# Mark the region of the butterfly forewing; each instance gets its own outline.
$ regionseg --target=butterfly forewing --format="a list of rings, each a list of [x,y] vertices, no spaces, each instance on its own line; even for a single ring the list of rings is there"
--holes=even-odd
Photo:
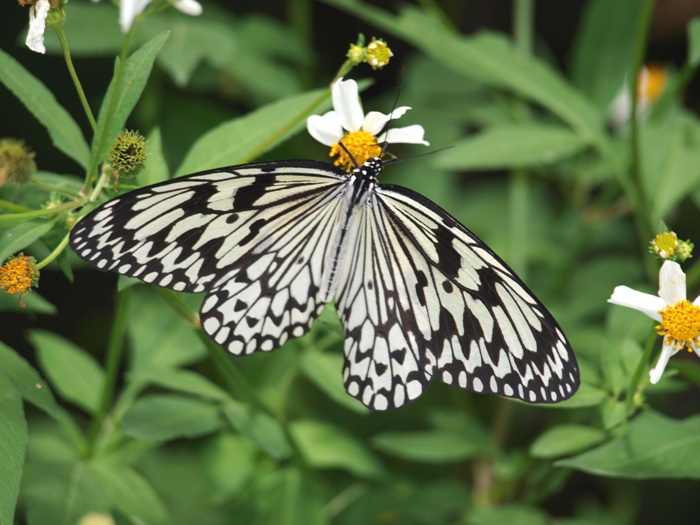
[[[554,402],[570,397],[578,386],[578,370],[572,351],[555,320],[510,269],[475,236],[432,202],[407,189],[376,184],[382,162],[375,158],[350,175],[330,165],[311,161],[282,161],[231,167],[182,177],[120,196],[88,214],[71,232],[71,245],[79,256],[103,270],[111,270],[178,291],[207,292],[200,314],[203,328],[211,338],[236,355],[271,350],[306,332],[327,301],[335,299],[346,331],[344,381],[349,393],[377,411],[399,407],[421,395],[433,379],[474,391],[500,394],[533,402]]]

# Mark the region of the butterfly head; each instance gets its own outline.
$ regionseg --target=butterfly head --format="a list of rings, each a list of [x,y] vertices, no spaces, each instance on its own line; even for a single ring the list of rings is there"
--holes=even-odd
[[[363,178],[371,180],[372,182],[376,182],[380,173],[383,171],[384,161],[379,157],[374,157],[369,159],[361,166],[355,170],[354,170],[356,174],[362,176]]]

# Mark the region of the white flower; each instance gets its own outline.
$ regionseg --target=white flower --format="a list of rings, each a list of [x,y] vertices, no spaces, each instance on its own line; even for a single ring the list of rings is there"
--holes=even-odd
[[[126,33],[130,30],[136,17],[142,13],[151,2],[151,0],[121,0],[120,5],[120,23],[122,31]],[[191,16],[199,16],[202,12],[202,6],[195,0],[173,0],[174,7],[182,12]],[[100,0],[91,0],[95,2]]]
[[[650,373],[650,380],[654,385],[659,381],[670,358],[683,348],[694,351],[700,357],[700,296],[691,304],[686,298],[686,278],[678,263],[667,260],[662,265],[659,275],[659,297],[633,290],[624,286],[617,286],[608,302],[639,310],[660,323],[657,327],[659,334],[663,336],[663,347],[657,363]]]
[[[411,108],[406,106],[396,108],[388,115],[374,111],[364,114],[359,97],[357,83],[353,80],[344,81],[341,77],[332,87],[332,100],[334,109],[321,116],[315,115],[307,118],[307,130],[314,139],[331,148],[330,156],[340,155],[335,164],[349,170],[355,167],[355,163],[362,165],[367,159],[380,155],[383,143],[405,143],[429,145],[423,138],[424,130],[422,126],[416,125],[391,129],[382,133],[384,126],[391,120],[400,118]],[[339,146],[341,140],[347,151]]]
[[[51,6],[48,0],[38,0],[36,4],[31,6],[29,13],[29,29],[25,44],[33,51],[44,54],[46,50],[44,43],[44,36],[46,19]]]

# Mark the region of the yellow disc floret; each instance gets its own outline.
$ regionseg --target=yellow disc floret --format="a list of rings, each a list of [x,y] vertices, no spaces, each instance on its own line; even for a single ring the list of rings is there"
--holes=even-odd
[[[686,300],[683,300],[659,312],[662,318],[661,324],[656,327],[660,336],[664,336],[666,343],[679,350],[685,348],[691,351],[694,345],[700,343],[700,307],[691,303]]]
[[[9,259],[0,269],[0,289],[9,294],[13,295],[20,294],[20,306],[24,306],[21,296],[29,291],[31,287],[37,285],[39,273],[36,267],[36,260],[32,257],[21,254],[17,256]]]
[[[382,150],[377,141],[376,137],[367,131],[358,131],[350,132],[341,139],[342,147],[339,142],[332,145],[329,156],[333,157],[338,156],[334,163],[337,166],[341,167],[349,172],[358,165],[362,165],[369,159],[380,155]]]

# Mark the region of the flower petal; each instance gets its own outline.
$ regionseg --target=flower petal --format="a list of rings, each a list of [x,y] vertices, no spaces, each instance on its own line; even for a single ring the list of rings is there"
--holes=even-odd
[[[661,321],[661,316],[658,311],[665,309],[667,304],[662,298],[634,290],[625,286],[617,286],[608,301],[608,302],[638,310],[657,321]]]
[[[202,7],[200,3],[195,0],[175,0],[174,7],[185,14],[192,16],[197,16],[201,15],[202,11]]]
[[[36,4],[30,7],[29,16],[29,28],[25,43],[30,50],[44,54],[46,50],[44,43],[45,22],[51,6],[49,0],[39,0]]]
[[[656,365],[650,372],[650,382],[654,384],[658,383],[665,369],[670,358],[678,352],[678,349],[674,349],[671,345],[667,345],[664,338],[664,344],[660,355]]]
[[[674,305],[678,302],[686,299],[686,277],[679,264],[673,261],[665,260],[661,268],[659,274],[659,296],[665,301],[667,305]]]
[[[341,77],[332,87],[332,99],[333,107],[339,117],[342,127],[346,130],[351,132],[360,130],[362,127],[364,116],[363,110],[360,101],[357,83],[353,80],[343,81]]]
[[[424,128],[418,124],[405,127],[388,129],[387,132],[381,134],[377,139],[378,143],[404,143],[429,145],[429,143],[423,139],[424,135]]]
[[[335,111],[330,111],[322,116],[314,115],[310,116],[307,120],[307,130],[312,137],[319,142],[327,146],[331,146],[339,141],[343,136],[343,130],[341,125],[340,118]]]
[[[394,109],[389,115],[374,111],[369,112],[365,117],[361,128],[376,137],[390,120],[398,119],[406,113],[411,108],[407,106],[403,106]]]
[[[151,0],[121,0],[120,9],[120,24],[123,33],[128,33],[136,17],[143,12]]]

